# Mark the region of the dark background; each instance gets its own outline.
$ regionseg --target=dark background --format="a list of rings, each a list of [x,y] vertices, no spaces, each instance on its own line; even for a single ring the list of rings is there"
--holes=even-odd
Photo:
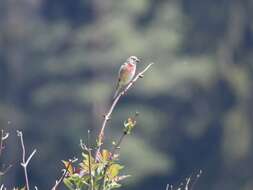
[[[121,189],[142,190],[166,189],[166,183],[177,185],[188,176],[202,169],[203,173],[194,189],[217,190],[253,190],[253,155],[252,150],[253,96],[253,0],[130,0],[126,1],[108,0],[1,0],[0,5],[0,128],[11,133],[1,163],[13,163],[13,167],[1,180],[8,188],[24,185],[24,175],[19,163],[21,159],[21,148],[16,133],[17,129],[23,131],[28,153],[35,147],[38,151],[29,166],[31,186],[37,185],[39,189],[49,189],[61,173],[62,165],[61,160],[70,158],[75,155],[80,157],[79,138],[86,139],[88,129],[92,130],[93,138],[97,133],[102,121],[102,116],[108,108],[115,86],[118,69],[128,56],[136,55],[142,58],[142,68],[151,61],[156,63],[136,85],[120,102],[106,131],[107,142],[115,140],[120,133],[123,121],[137,110],[141,113],[134,134],[126,139],[122,146],[121,158],[126,166],[125,174],[131,174],[132,178],[126,180],[126,185]]]

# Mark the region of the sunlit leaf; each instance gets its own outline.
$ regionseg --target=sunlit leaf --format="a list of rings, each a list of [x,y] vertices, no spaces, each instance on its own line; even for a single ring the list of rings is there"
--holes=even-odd
[[[104,161],[108,161],[110,158],[111,153],[107,150],[105,149],[103,149],[102,152],[102,158]]]
[[[108,178],[111,180],[118,175],[120,170],[123,169],[123,166],[122,166],[118,164],[113,164],[108,168],[107,172]]]
[[[62,160],[63,163],[68,173],[71,175],[74,173],[74,169],[72,165],[69,161],[66,161]]]
[[[136,123],[136,122],[135,118],[130,117],[127,119],[128,120],[124,122],[124,130],[123,130],[125,134],[131,134],[132,129],[135,127]]]

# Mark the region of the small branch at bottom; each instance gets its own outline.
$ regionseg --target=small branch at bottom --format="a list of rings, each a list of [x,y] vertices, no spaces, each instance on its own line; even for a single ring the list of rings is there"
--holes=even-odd
[[[22,159],[21,166],[23,167],[25,176],[26,185],[26,189],[29,190],[30,190],[29,185],[29,180],[28,176],[27,167],[31,159],[34,155],[36,153],[36,149],[34,149],[32,153],[30,155],[26,161],[26,157],[25,159],[26,155],[26,152],[24,144],[23,135],[24,134],[20,131],[17,131],[17,136],[20,137],[20,138],[22,149],[23,154]]]

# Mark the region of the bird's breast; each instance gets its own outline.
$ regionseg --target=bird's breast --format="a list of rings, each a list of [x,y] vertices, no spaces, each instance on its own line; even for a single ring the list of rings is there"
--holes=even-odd
[[[135,74],[136,67],[131,65],[132,66],[128,66],[131,64],[128,65],[123,69],[121,73],[121,77],[122,83],[126,84],[126,83],[130,82]]]

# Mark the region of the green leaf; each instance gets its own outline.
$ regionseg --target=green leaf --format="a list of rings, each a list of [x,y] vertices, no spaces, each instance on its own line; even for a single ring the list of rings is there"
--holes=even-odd
[[[109,167],[107,171],[108,178],[111,180],[118,175],[120,170],[124,168],[122,165],[117,164],[113,164],[110,166]]]
[[[124,133],[125,134],[131,134],[132,129],[135,127],[136,123],[135,117],[137,116],[134,117],[133,118],[129,117],[127,120],[127,121],[124,122],[124,131],[123,129]]]
[[[71,182],[68,178],[65,178],[63,181],[64,185],[70,190],[74,190],[73,184]]]

